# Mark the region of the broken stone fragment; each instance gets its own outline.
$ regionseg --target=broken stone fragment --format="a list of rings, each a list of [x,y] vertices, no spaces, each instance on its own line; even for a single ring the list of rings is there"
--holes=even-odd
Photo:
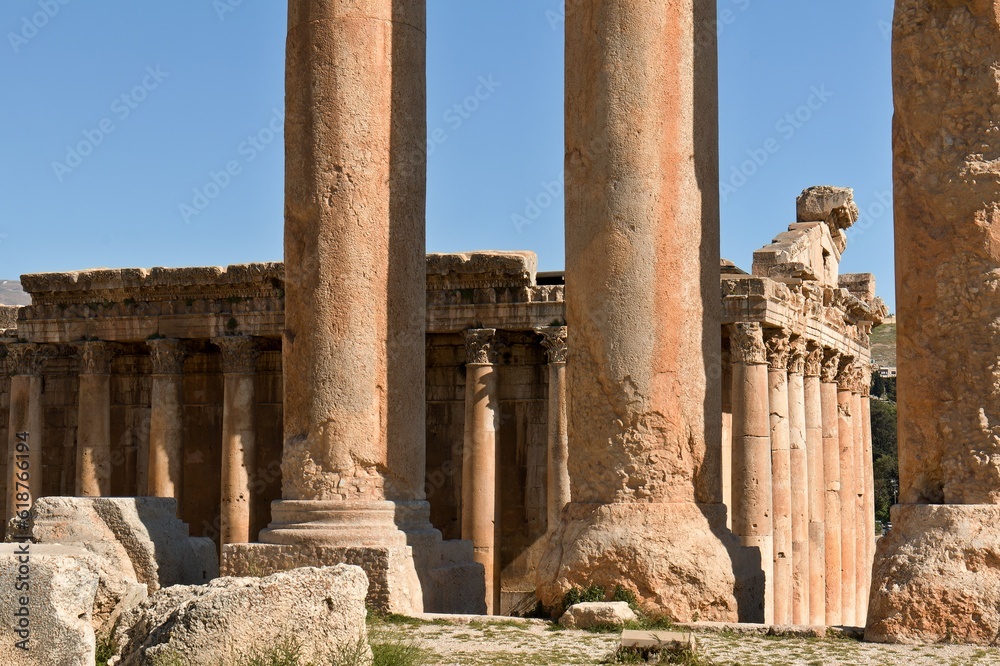
[[[626,602],[584,602],[570,606],[560,618],[559,624],[569,629],[585,629],[604,626],[623,626],[627,623],[638,619],[636,615]]]
[[[804,190],[797,199],[797,222],[814,222],[819,221],[826,222],[831,228],[831,232],[849,228],[857,222],[859,215],[859,210],[853,196],[853,189],[844,187],[824,186],[814,186]]]

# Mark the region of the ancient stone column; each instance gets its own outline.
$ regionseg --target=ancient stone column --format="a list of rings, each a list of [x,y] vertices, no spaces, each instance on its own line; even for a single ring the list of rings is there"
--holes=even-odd
[[[840,507],[841,529],[841,623],[846,626],[856,626],[856,542],[857,526],[854,433],[852,418],[852,393],[855,382],[855,362],[853,356],[840,356],[840,370],[837,377],[838,437],[840,448]]]
[[[562,531],[539,565],[538,592],[543,603],[554,605],[570,586],[623,584],[637,594],[640,602],[679,619],[736,619],[731,557],[724,541],[725,516],[720,487],[720,357],[717,46],[715,32],[716,4],[699,0],[588,0],[566,4],[566,47],[566,303],[572,361],[566,368],[572,502],[565,511]]]
[[[856,531],[854,547],[855,573],[855,626],[864,626],[867,613],[867,585],[870,568],[870,560],[868,556],[869,543],[873,538],[873,534],[867,531],[868,524],[865,516],[864,503],[866,484],[864,458],[864,451],[861,398],[861,388],[864,362],[860,360],[855,362],[851,398],[853,463],[855,484],[853,498],[854,505],[852,509]]]
[[[869,361],[862,366],[861,400],[862,456],[864,467],[864,478],[865,482],[862,508],[864,516],[864,528],[867,534],[865,559],[864,600],[864,615],[861,619],[866,620],[872,580],[872,566],[876,546],[875,535],[875,498],[873,468],[873,446],[871,425],[870,394],[872,366]]]
[[[722,387],[722,428],[721,471],[720,478],[722,489],[722,500],[727,509],[726,525],[731,531],[732,523],[732,364],[727,337],[722,352],[721,379]]]
[[[995,643],[1000,630],[1000,352],[997,323],[1000,318],[1000,160],[998,62],[1000,58],[1000,4],[995,0],[960,2],[900,0],[895,5],[893,40],[895,238],[898,329],[898,451],[900,486],[899,505],[892,510],[892,531],[879,541],[866,636],[867,640],[929,643],[938,641]]]
[[[809,624],[815,626],[826,625],[826,585],[825,508],[827,490],[824,467],[825,463],[823,430],[821,376],[823,356],[823,349],[809,342],[806,349],[807,353],[804,371],[804,388],[807,460],[808,464],[809,542],[809,567],[810,575],[809,598]]]
[[[497,432],[499,425],[499,402],[497,376],[495,365],[497,358],[496,329],[472,329],[465,332],[467,353],[462,491],[462,538],[473,542],[475,560],[484,565],[486,577],[486,606],[488,614],[500,613],[500,551],[497,541],[499,525],[497,495],[498,480],[497,469]]]
[[[772,508],[772,450],[770,433],[768,377],[766,353],[760,323],[737,323],[730,327],[731,352],[733,359],[733,531],[742,546],[759,553],[760,559],[759,570],[745,573],[759,575],[760,580],[747,580],[750,594],[747,598],[760,616],[755,621],[774,624],[775,589]]]
[[[251,534],[251,506],[253,474],[256,467],[256,435],[255,418],[256,396],[255,386],[258,343],[254,338],[243,336],[214,338],[212,343],[221,349],[224,386],[220,525],[220,544],[246,543],[254,540],[255,535]]]
[[[553,531],[560,521],[563,508],[571,502],[570,483],[568,463],[568,442],[565,375],[568,348],[566,343],[567,329],[563,325],[536,329],[542,337],[542,343],[546,350],[549,368],[548,389],[548,404],[547,495],[547,531]]]
[[[178,508],[181,500],[183,461],[183,368],[185,353],[182,341],[174,339],[155,339],[147,342],[149,347],[152,367],[150,428],[148,462],[148,494],[155,497],[172,497],[178,500]]]
[[[76,463],[76,495],[84,497],[101,497],[111,495],[111,395],[110,372],[114,348],[107,342],[90,341],[83,344],[81,349],[78,400],[78,417]]]
[[[789,462],[790,466],[791,498],[792,582],[792,624],[805,625],[810,623],[809,593],[810,589],[809,530],[809,471],[807,445],[804,370],[807,354],[805,340],[797,337],[791,344],[788,366]]]
[[[7,487],[7,521],[16,516],[26,518],[34,499],[40,496],[42,487],[42,447],[44,443],[43,392],[42,374],[45,361],[50,355],[50,349],[34,343],[13,343],[8,345],[8,367],[11,373],[8,428]]]
[[[821,374],[821,406],[823,429],[823,452],[825,492],[825,507],[824,516],[826,577],[825,582],[825,619],[827,625],[834,626],[843,624],[842,601],[842,579],[841,483],[840,446],[838,427],[838,390],[837,379],[840,367],[840,352],[825,349]]]
[[[774,624],[791,624],[792,612],[793,565],[792,558],[792,513],[788,373],[787,366],[790,350],[790,339],[787,331],[777,330],[767,330],[765,337],[767,352],[768,369],[767,373],[769,412],[772,480],[772,506],[774,581]]]

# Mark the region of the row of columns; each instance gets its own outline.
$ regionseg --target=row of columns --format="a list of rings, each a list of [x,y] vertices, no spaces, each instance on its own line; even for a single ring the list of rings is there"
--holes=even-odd
[[[220,538],[221,544],[251,542],[250,525],[251,469],[255,466],[256,450],[254,414],[256,361],[259,349],[258,340],[243,335],[212,339],[221,352],[224,377],[223,439]],[[42,398],[44,361],[53,355],[54,347],[32,343],[8,344],[8,364],[11,370],[7,520],[29,506],[41,492],[41,447],[43,440]],[[148,496],[181,498],[183,459],[183,366],[186,353],[184,341],[173,339],[156,339],[148,341],[151,363],[151,403],[147,485]],[[75,492],[80,497],[111,496],[111,361],[122,349],[113,343],[88,340],[80,346],[80,359]],[[17,474],[24,472],[16,467],[18,444],[26,433],[30,450],[28,491],[19,488]]]
[[[471,329],[464,332],[467,350],[462,490],[462,538],[473,542],[475,560],[485,567],[487,614],[500,613],[501,568],[500,553],[500,523],[498,439],[500,405],[498,375],[495,367],[503,344],[495,329]],[[546,350],[548,363],[547,528],[551,532],[559,520],[563,507],[570,501],[565,376],[567,350],[565,326],[536,328]]]
[[[746,322],[730,325],[730,375],[731,433],[731,495],[732,530],[742,545],[759,552],[762,587],[756,591],[758,621],[770,624],[796,624],[864,626],[874,551],[874,490],[869,405],[870,367],[853,356],[819,346],[779,329],[763,329],[760,323]]]

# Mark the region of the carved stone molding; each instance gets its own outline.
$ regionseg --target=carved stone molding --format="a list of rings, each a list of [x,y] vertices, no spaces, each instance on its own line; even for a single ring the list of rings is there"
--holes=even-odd
[[[542,336],[542,344],[546,351],[549,363],[566,363],[568,351],[567,338],[567,326],[551,326],[549,327],[535,328],[536,332]]]
[[[807,353],[806,356],[804,374],[807,376],[816,377],[821,376],[824,354],[823,348],[813,343],[808,343],[806,349]]]
[[[733,362],[747,365],[762,364],[767,364],[767,355],[763,337],[762,326],[757,322],[743,322],[730,325],[730,351]]]
[[[146,342],[150,349],[150,354],[152,365],[152,374],[161,375],[182,374],[185,355],[185,351],[182,341],[177,339],[154,339]]]
[[[790,344],[790,355],[788,363],[788,370],[790,374],[803,374],[808,356],[807,346],[805,340],[800,337],[796,337]]]
[[[120,351],[116,345],[102,341],[86,341],[79,347],[80,361],[80,374],[103,375],[110,374],[112,360]]]
[[[496,337],[496,329],[470,329],[465,331],[467,359],[468,364],[494,364],[497,360],[499,348],[499,342]]]
[[[766,350],[766,355],[769,368],[776,370],[782,370],[787,369],[791,351],[790,336],[784,329],[768,329],[764,334],[764,339]]]
[[[846,355],[842,355],[840,361],[840,366],[837,378],[838,389],[854,392],[859,392],[860,376],[860,370],[859,365],[856,361],[854,356]]]
[[[823,349],[823,356],[822,366],[820,374],[821,381],[825,383],[835,383],[839,374],[841,353],[837,350]]]
[[[223,374],[254,374],[256,370],[256,364],[259,353],[259,343],[255,338],[247,336],[229,336],[212,339],[212,343],[221,349]]]
[[[7,345],[7,367],[10,374],[17,376],[38,376],[42,374],[44,366],[46,360],[56,355],[56,350],[48,346],[35,343],[15,343]]]

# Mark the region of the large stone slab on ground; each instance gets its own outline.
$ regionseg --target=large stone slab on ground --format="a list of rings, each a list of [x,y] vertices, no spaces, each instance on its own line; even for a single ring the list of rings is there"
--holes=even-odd
[[[77,544],[108,561],[111,568],[119,568],[123,574],[145,584],[151,593],[163,587],[180,584],[202,584],[218,576],[218,562],[214,544],[210,539],[190,536],[187,525],[176,517],[177,506],[175,499],[148,497],[120,498],[91,498],[45,497],[36,501],[32,509],[32,538],[39,543]]]
[[[583,602],[569,606],[560,619],[558,624],[571,629],[587,629],[596,627],[623,626],[627,623],[638,619],[635,613],[626,602]]]
[[[996,646],[1000,633],[1000,505],[896,505],[891,514],[893,529],[878,541],[865,640],[876,642],[910,643],[964,642]]]
[[[177,655],[191,664],[229,663],[252,649],[267,649],[283,638],[295,639],[301,646],[301,661],[324,663],[328,653],[367,647],[365,598],[369,582],[362,569],[348,564],[333,567],[296,569],[262,578],[220,578],[202,586],[174,586],[157,592],[135,609],[123,615],[114,635],[114,643],[120,666],[141,666]]]
[[[93,555],[79,548],[28,544],[1,544],[0,549],[0,663],[21,666],[94,666],[96,640],[91,617],[99,582]]]

